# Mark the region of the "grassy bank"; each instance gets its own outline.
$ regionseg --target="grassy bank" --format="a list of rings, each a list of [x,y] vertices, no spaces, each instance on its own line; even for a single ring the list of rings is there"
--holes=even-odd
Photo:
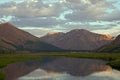
[[[0,72],[0,80],[4,80],[5,78],[5,73],[4,72]]]
[[[6,66],[11,63],[20,62],[30,60],[35,60],[40,59],[45,56],[59,56],[57,57],[62,56],[67,57],[82,58],[97,59],[101,59],[109,62],[107,64],[111,66],[116,69],[120,70],[120,54],[118,53],[111,53],[113,54],[105,53],[83,53],[85,54],[81,53],[77,52],[78,53],[73,53],[67,52],[69,53],[65,52],[51,52],[49,53],[14,53],[8,54],[10,53],[6,54],[0,54],[0,68],[2,68]],[[5,76],[5,74],[1,72],[0,73],[0,80],[4,80]]]

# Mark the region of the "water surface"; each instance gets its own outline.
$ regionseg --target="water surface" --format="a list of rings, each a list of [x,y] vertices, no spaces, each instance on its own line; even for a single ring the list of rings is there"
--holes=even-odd
[[[114,70],[113,71],[111,67],[106,65],[106,62],[102,60],[90,59],[85,59],[73,58],[57,57],[46,57],[41,60],[37,61],[33,61],[21,62],[11,64],[7,66],[4,70],[7,74],[7,76],[6,80],[57,80],[55,79],[62,80],[99,80],[100,77],[100,80],[118,80],[119,77],[120,79],[120,75],[119,71]],[[116,79],[113,79],[115,78],[110,76],[114,75]],[[107,79],[104,79],[105,78]]]
[[[18,80],[120,80],[120,72],[116,70],[106,71],[104,71],[93,73],[87,76],[81,77],[82,76],[77,77],[79,76],[74,76],[67,73],[59,73],[49,72],[39,69],[36,70],[30,73],[29,74],[22,77],[18,78]]]

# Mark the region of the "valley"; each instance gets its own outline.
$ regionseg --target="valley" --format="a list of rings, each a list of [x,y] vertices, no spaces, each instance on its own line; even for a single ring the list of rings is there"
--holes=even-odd
[[[0,80],[120,80],[120,0],[0,0]]]
[[[69,80],[73,79],[78,80],[82,79],[83,80],[93,80],[95,77],[95,80],[100,78],[101,79],[111,79],[116,80],[120,77],[119,73],[120,69],[120,36],[115,37],[115,38],[109,35],[100,34],[88,31],[89,30],[81,29],[75,29],[65,33],[58,32],[54,33],[49,33],[42,37],[37,37],[27,32],[17,28],[13,25],[10,23],[2,23],[4,24],[0,24],[0,80],[27,80],[24,78],[28,78],[30,77],[34,80],[34,78],[39,78],[37,79],[44,80],[48,75],[48,80],[50,79],[51,80],[51,77],[56,80],[57,76],[60,79],[65,80]],[[106,73],[109,75],[100,75],[102,74],[106,74]],[[37,74],[42,74],[40,75]],[[116,75],[114,76],[111,75]]]

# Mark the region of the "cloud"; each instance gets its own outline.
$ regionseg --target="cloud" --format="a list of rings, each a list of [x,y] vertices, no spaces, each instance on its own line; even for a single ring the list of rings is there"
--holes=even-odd
[[[65,21],[59,20],[55,18],[50,17],[48,18],[44,18],[46,17],[42,18],[41,18],[37,17],[39,18],[14,18],[14,20],[11,20],[11,24],[12,23],[17,26],[20,27],[51,27],[51,28],[57,25],[61,25],[65,23]]]
[[[14,2],[14,1],[2,4],[0,4],[0,13],[1,17],[6,16],[14,16],[18,18],[20,17],[20,18],[24,17],[22,18],[29,17],[27,18],[33,17],[31,18],[40,17],[55,17],[57,18],[65,12],[69,12],[68,14],[65,14],[64,17],[69,21],[80,21],[78,22],[85,21],[95,21],[100,20],[100,21],[104,20],[109,21],[115,20],[119,20],[119,15],[120,11],[111,3],[113,1],[99,0],[69,0],[56,0],[56,2],[54,1],[34,0],[25,0],[25,1],[18,3]],[[110,11],[112,12],[108,12],[108,10]],[[71,12],[70,13],[69,11],[71,10]],[[115,0],[114,3],[116,2]],[[60,2],[62,1],[62,3]]]
[[[38,0],[31,0],[27,1],[28,0],[25,1],[20,3],[12,2],[5,3],[0,5],[1,6],[0,9],[0,15],[7,16],[12,15],[10,16],[21,17],[45,17],[58,16],[62,10],[62,8],[60,8],[60,5],[53,4],[55,5],[51,6],[49,5],[51,4],[45,4],[41,1],[43,0],[36,1]],[[59,6],[59,10],[58,8]]]
[[[91,22],[87,23],[89,22],[85,23],[80,23],[74,22],[71,22],[67,23],[63,25],[62,26],[64,30],[62,31],[66,31],[64,32],[69,31],[73,29],[86,29],[92,31],[102,30],[100,31],[104,30],[109,30],[110,29],[111,30],[116,27],[117,27],[117,25],[113,23],[107,22]]]
[[[67,14],[65,17],[70,20],[73,21],[100,21],[105,20],[110,21],[115,20],[119,20],[119,13],[120,11],[115,8],[111,3],[106,1],[107,0],[93,0],[95,1],[91,0],[68,0],[69,3],[70,1],[71,6],[69,6],[72,10],[73,8],[73,12],[71,14]],[[111,13],[107,12],[107,10],[113,10]]]
[[[119,12],[120,14],[120,12],[117,8],[117,10],[115,10],[111,13],[110,14],[106,14],[105,16],[101,18],[101,20],[106,21],[119,21],[120,19],[119,15],[120,16]]]
[[[84,76],[80,77],[82,76],[75,76],[71,75],[68,73],[53,72],[53,73],[48,72],[45,70],[41,69],[37,69],[32,72],[24,76],[18,78],[18,80],[23,80],[28,79],[29,80],[33,79],[42,80],[58,80],[56,79],[63,80],[119,80],[120,72],[116,70],[106,71],[96,72],[91,74],[87,76],[82,77]]]
[[[9,21],[18,27],[25,28],[25,27],[34,28],[42,28],[43,31],[42,32],[44,31],[43,29],[49,28],[50,32],[52,28],[53,31],[68,31],[72,29],[78,28],[82,28],[90,30],[96,30],[111,29],[115,29],[112,27],[118,27],[120,20],[120,9],[118,5],[120,1],[118,0],[20,0],[22,1],[16,0],[12,0],[10,1],[5,3],[1,3],[0,6],[0,21]],[[37,35],[39,34],[34,32],[37,30],[33,29],[33,31],[30,29],[26,30],[34,33],[32,34],[37,34]],[[98,22],[102,22],[100,23],[98,25]],[[105,22],[109,22],[109,24],[107,23]],[[95,24],[90,24],[93,23]],[[43,33],[39,33],[41,34]]]

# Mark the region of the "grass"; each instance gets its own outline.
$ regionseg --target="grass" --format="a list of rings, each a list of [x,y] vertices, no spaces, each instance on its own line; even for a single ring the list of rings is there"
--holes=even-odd
[[[0,80],[5,80],[5,76],[6,76],[4,72],[0,72]]]
[[[74,52],[56,52],[42,53],[26,53],[20,52],[22,53],[16,53],[0,54],[0,68],[3,68],[7,66],[7,65],[12,63],[25,61],[30,60],[36,60],[40,59],[45,56],[57,56],[57,57],[61,56],[68,57],[81,58],[96,59],[100,59],[104,60],[108,62],[107,64],[111,66],[116,69],[120,70],[120,53],[83,53],[85,54],[77,52],[76,53]],[[0,73],[0,80],[4,80],[5,76],[5,74],[1,72]]]
[[[0,54],[0,68],[2,68],[6,66],[11,63],[20,62],[30,60],[40,59],[41,58],[40,54],[39,56],[35,54]]]

